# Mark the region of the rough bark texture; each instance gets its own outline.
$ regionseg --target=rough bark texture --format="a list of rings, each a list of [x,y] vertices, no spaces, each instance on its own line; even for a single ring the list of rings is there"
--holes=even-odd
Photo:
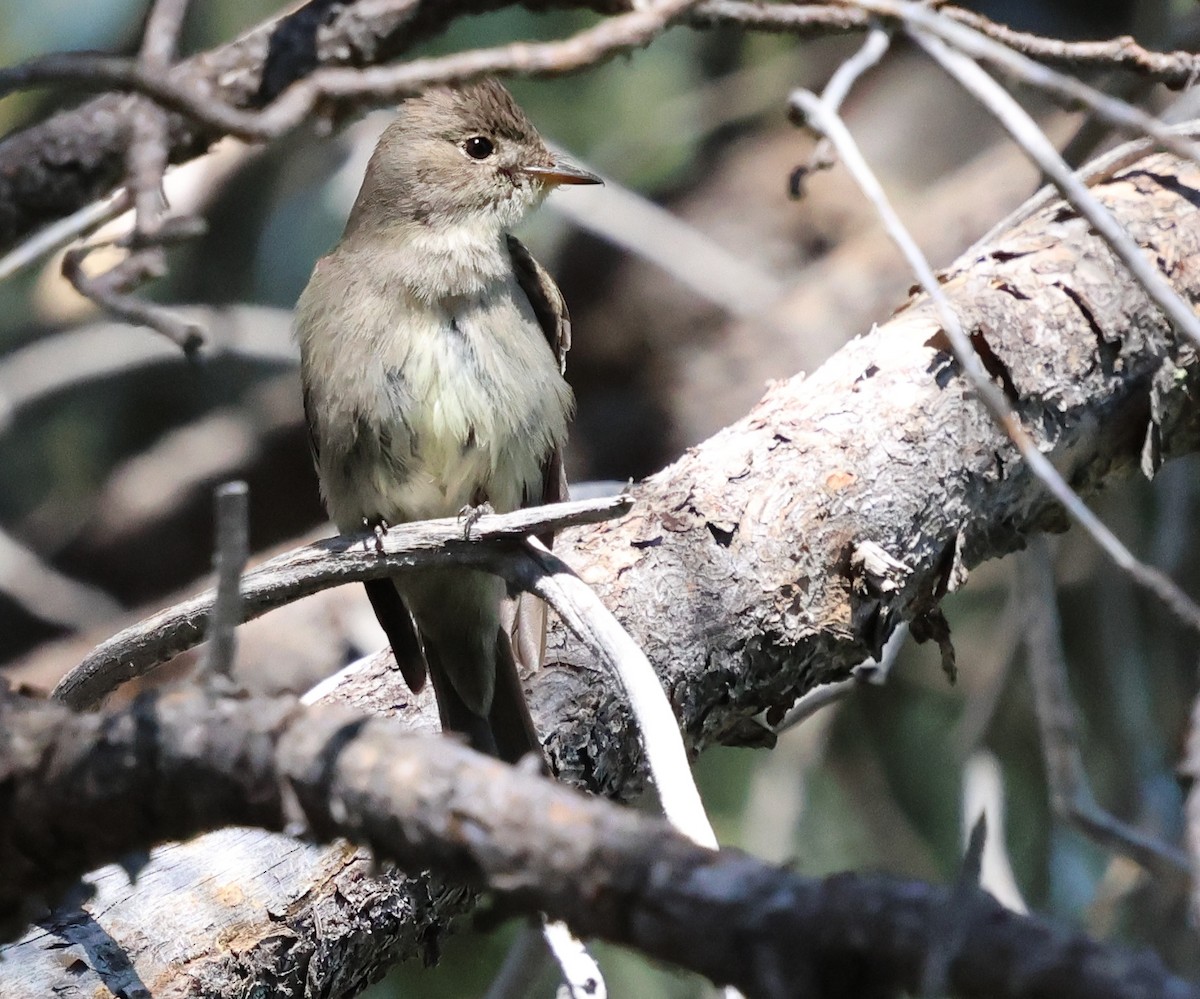
[[[638,507],[626,521],[587,529],[558,549],[597,589],[656,663],[692,745],[767,739],[752,715],[786,708],[797,693],[840,676],[881,643],[899,620],[928,621],[946,590],[961,583],[969,566],[1019,548],[1028,532],[1063,528],[1062,518],[959,378],[930,308],[916,299],[889,323],[850,344],[813,376],[776,383],[751,413],[637,488]],[[1125,470],[1198,446],[1197,358],[1181,345],[1106,248],[1071,211],[1052,204],[946,272],[945,285],[987,362],[1037,441],[1078,488],[1091,491]],[[116,883],[91,909],[104,914],[104,927],[87,914],[56,916],[56,936],[36,932],[15,948],[0,973],[27,969],[66,994],[93,994],[118,962],[165,986],[163,995],[184,994],[202,981],[209,994],[242,994],[252,982],[312,977],[311,994],[340,995],[322,976],[328,950],[362,963],[338,977],[373,974],[398,954],[415,952],[459,908],[440,898],[431,916],[429,888],[420,880],[370,879],[361,860],[267,838],[239,845],[238,874],[226,882],[228,901],[207,937],[195,930],[191,961],[164,963],[154,907],[190,908],[189,883],[207,894],[214,861],[232,862],[227,842],[207,838],[154,854],[135,892]],[[632,793],[639,770],[634,734],[619,697],[566,636],[555,634],[548,667],[532,683],[531,696],[551,757],[563,777],[607,793]],[[1200,297],[1199,167],[1154,155],[1096,190],[1190,302]],[[393,715],[414,703],[393,674],[368,670],[346,680],[339,696]],[[421,925],[405,925],[376,949],[362,929],[374,913],[422,912]]]
[[[931,306],[917,298],[879,329],[848,344],[812,376],[775,383],[751,413],[637,487],[633,515],[592,529],[563,550],[645,649],[659,670],[691,743],[755,741],[763,730],[749,720],[759,710],[778,710],[811,686],[842,677],[851,666],[875,653],[900,619],[921,626],[947,590],[961,585],[970,566],[1018,549],[1029,531],[1064,529],[1064,518],[958,375]],[[1196,448],[1197,361],[1089,226],[1061,204],[1053,204],[946,271],[941,278],[969,334],[1030,432],[1075,487],[1086,494],[1144,460],[1151,470],[1168,455]],[[1094,191],[1157,261],[1186,301],[1200,298],[1200,275],[1192,264],[1200,244],[1196,202],[1200,168],[1155,155]],[[622,707],[604,686],[589,682],[586,662],[567,635],[556,633],[548,656],[564,664],[553,696],[559,709],[599,719],[581,744],[574,729],[556,729],[550,744],[561,771],[611,793],[626,781],[634,744]],[[903,567],[880,578],[859,557],[876,545]]]
[[[60,709],[22,701],[4,705],[7,781],[18,805],[0,818],[0,901],[6,910],[38,885],[39,869],[56,878],[78,876],[95,857],[221,824],[247,822],[281,830],[287,817],[324,842],[342,834],[370,846],[375,856],[418,868],[428,864],[454,880],[492,889],[512,909],[565,919],[578,933],[622,942],[767,999],[806,994],[830,999],[919,992],[1019,999],[1051,994],[1064,999],[1131,999],[1142,996],[1200,999],[1200,989],[1170,975],[1153,956],[1129,954],[1004,909],[968,882],[948,891],[886,877],[804,878],[733,851],[716,852],[697,846],[660,820],[579,793],[435,737],[415,738],[393,722],[330,707],[303,709],[290,699],[249,701],[191,691],[141,697],[132,707],[105,717],[65,717]],[[309,975],[270,985],[324,994],[327,983],[346,993],[365,981],[351,942],[317,958],[318,989]],[[359,927],[390,938],[399,917],[416,912],[372,910]],[[117,994],[172,992],[172,982],[139,981],[134,971]],[[233,887],[215,884],[214,908]],[[33,980],[25,992],[42,992]]]

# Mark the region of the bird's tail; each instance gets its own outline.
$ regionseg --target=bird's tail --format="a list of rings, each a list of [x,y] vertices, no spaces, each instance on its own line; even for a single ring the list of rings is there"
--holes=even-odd
[[[533,724],[510,641],[505,629],[497,630],[495,658],[496,679],[489,713],[485,717],[471,710],[456,690],[440,660],[436,647],[426,642],[425,649],[430,675],[436,695],[443,730],[461,733],[475,749],[513,764],[532,752],[544,764],[542,749]]]
[[[483,643],[470,640],[473,631],[468,627],[443,627],[437,633],[418,628],[408,606],[391,579],[383,578],[365,582],[370,602],[392,648],[396,662],[410,688],[416,693],[423,687],[427,673],[433,684],[443,730],[463,734],[473,748],[512,763],[533,751],[542,759],[541,747],[527,706],[512,643],[504,626],[497,629],[493,656]],[[450,588],[448,592],[470,597],[470,589],[460,578],[434,579]],[[491,703],[486,715],[472,708],[450,677],[457,677],[474,704]],[[433,604],[453,607],[440,589],[433,590]],[[470,600],[457,607],[459,624],[469,616]],[[494,661],[494,685],[478,671],[493,669],[487,658]],[[455,657],[445,663],[442,655]]]

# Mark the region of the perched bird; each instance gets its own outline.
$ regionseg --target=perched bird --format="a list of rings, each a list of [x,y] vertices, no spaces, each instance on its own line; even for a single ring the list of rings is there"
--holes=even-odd
[[[301,353],[305,411],[324,500],[340,531],[349,532],[489,507],[499,512],[566,498],[561,456],[574,397],[563,376],[571,324],[557,285],[508,230],[558,185],[600,183],[599,178],[551,152],[505,88],[492,80],[459,89],[434,89],[404,102],[378,142],[340,242],[316,267],[297,304],[294,329]],[[512,761],[538,748],[500,608],[506,592],[502,580],[480,571],[448,567],[366,582],[367,593],[409,687],[419,690],[429,673],[444,728],[462,732],[476,748]]]

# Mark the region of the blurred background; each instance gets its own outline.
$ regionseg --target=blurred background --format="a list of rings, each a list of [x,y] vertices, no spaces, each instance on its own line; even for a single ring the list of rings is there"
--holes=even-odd
[[[303,130],[264,150],[224,141],[209,157],[168,177],[171,204],[196,209],[209,222],[207,235],[171,250],[171,274],[148,291],[155,299],[197,308],[215,344],[204,361],[190,364],[154,333],[109,323],[59,277],[55,259],[0,282],[0,661],[9,680],[45,691],[99,639],[209,581],[212,487],[235,476],[251,484],[252,547],[261,554],[327,531],[307,453],[288,314],[315,261],[338,237],[384,113],[329,135]],[[802,201],[788,198],[788,175],[812,153],[812,141],[785,122],[786,93],[797,84],[819,88],[856,42],[675,29],[647,50],[562,80],[514,81],[511,87],[545,135],[611,181],[605,189],[559,192],[521,234],[560,282],[575,320],[569,375],[579,400],[568,465],[572,481],[628,479],[646,475],[748,410],[771,380],[809,369],[903,302],[913,280],[840,169],[810,178]],[[1052,817],[1025,661],[1011,564],[984,565],[946,606],[959,654],[960,680],[950,687],[929,647],[904,646],[885,686],[865,686],[786,733],[773,752],[716,748],[700,758],[698,772],[721,839],[811,875],[868,868],[947,883],[960,865],[964,827],[982,798],[1003,806],[1003,827],[991,829],[1011,871],[1013,899],[1092,933],[1155,947],[1178,972],[1200,975],[1200,951],[1181,888],[1157,882]],[[1101,804],[1140,829],[1178,845],[1186,786],[1177,771],[1196,687],[1196,646],[1074,532],[1054,543],[1063,636],[1092,788]],[[900,46],[854,90],[845,112],[852,129],[933,263],[944,266],[1035,190],[1038,176],[972,102],[916,54]],[[311,598],[244,628],[238,669],[254,690],[300,689],[383,643],[357,586]],[[1130,547],[1196,593],[1196,461],[1168,465],[1155,482],[1127,481],[1096,500],[1097,509]],[[146,5],[142,0],[0,0],[0,62],[68,48],[136,52]],[[991,0],[977,8],[1015,26],[1070,39],[1131,32],[1155,48],[1195,46],[1194,4],[1149,0]],[[444,944],[439,968],[399,967],[371,996],[483,996],[515,928],[480,935],[466,924]],[[442,51],[565,34],[590,22],[587,15],[503,12],[462,22],[422,51]],[[600,947],[611,996],[688,997],[707,994],[700,980]],[[279,10],[272,0],[209,0],[191,5],[183,54],[214,46]],[[0,103],[0,129],[8,132],[80,97],[65,90],[16,95]],[[1082,122],[1023,94],[1054,139],[1065,147]],[[1159,111],[1173,96],[1117,78],[1105,84]]]

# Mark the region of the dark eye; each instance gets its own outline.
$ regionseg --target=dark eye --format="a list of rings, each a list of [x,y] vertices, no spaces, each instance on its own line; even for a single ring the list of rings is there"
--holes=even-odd
[[[483,160],[490,156],[494,151],[494,144],[490,139],[484,136],[473,136],[466,140],[463,147],[468,156],[477,160]]]

